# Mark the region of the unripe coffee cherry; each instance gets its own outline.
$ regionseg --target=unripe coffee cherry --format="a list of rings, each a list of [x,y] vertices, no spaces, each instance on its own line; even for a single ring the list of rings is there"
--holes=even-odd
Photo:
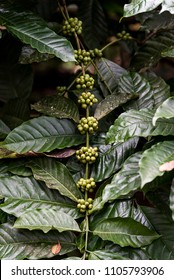
[[[82,32],[82,20],[81,22],[78,18],[74,17],[76,18],[70,18],[64,21],[62,29],[63,29],[63,34],[70,36],[74,35],[75,32],[80,35]]]
[[[77,126],[77,127],[81,134],[85,134],[86,132],[90,132],[88,133],[93,134],[98,128],[98,122],[95,118],[91,116],[91,117],[84,118],[86,117],[81,118],[81,119],[78,125]]]
[[[83,199],[78,199],[77,204],[78,202],[77,207],[78,209],[79,207],[80,212],[84,212],[88,210],[92,209],[93,205],[93,200],[92,198],[88,198],[86,201]]]
[[[124,30],[120,33],[117,33],[117,37],[123,40],[127,40],[130,39],[128,40],[132,39],[132,36],[129,34],[131,33],[129,33]]]
[[[76,151],[76,156],[79,161],[85,164],[87,163],[91,164],[95,162],[95,161],[98,156],[98,148],[96,147],[92,147],[86,148],[88,147],[82,147],[81,149]]]
[[[94,80],[89,74],[85,74],[83,75],[78,78],[76,78],[76,88],[79,89],[92,89],[94,84]]]
[[[85,178],[80,178],[80,179],[77,183],[78,188],[80,188],[82,192],[86,191],[90,192],[94,192],[93,191],[96,186],[96,182],[95,184],[94,178],[84,179]]]
[[[79,98],[78,101],[79,104],[81,104],[81,106],[84,110],[85,109],[89,106],[94,106],[92,105],[98,102],[97,98],[95,98],[94,94],[92,94],[89,92],[83,92]]]

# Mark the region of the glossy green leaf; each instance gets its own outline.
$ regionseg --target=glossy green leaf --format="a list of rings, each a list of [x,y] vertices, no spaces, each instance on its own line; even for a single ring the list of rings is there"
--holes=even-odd
[[[139,260],[137,261],[143,260],[147,260],[149,259],[148,254],[141,249],[139,248],[126,247],[121,248],[121,247],[112,243],[105,246],[106,250],[109,250],[111,252],[116,253],[120,255],[125,259],[130,260]]]
[[[173,248],[174,240],[174,234],[173,236],[174,228],[174,223],[169,215],[166,215],[159,210],[154,208],[148,207],[142,207],[145,214],[155,229],[160,235],[161,233],[161,237],[148,246],[144,248],[144,251],[149,255],[151,259],[156,260],[173,260],[174,258],[174,246]]]
[[[139,97],[133,100],[131,100],[124,105],[123,106],[126,110],[131,109],[139,110],[142,109],[147,108],[151,109],[156,108],[164,101],[170,96],[170,88],[165,82],[163,79],[157,76],[152,72],[148,72],[143,74],[143,76],[138,74],[138,73],[131,72],[130,74],[124,75],[120,78],[119,86],[119,90],[124,93],[128,92],[133,93],[138,95]]]
[[[4,102],[6,102],[12,99],[20,97],[27,99],[31,93],[33,80],[33,76],[32,69],[27,65],[22,65],[16,64],[12,65],[7,63],[5,64],[1,64],[0,69],[0,100]]]
[[[104,13],[103,7],[101,2],[97,0],[90,0],[86,1],[82,1],[80,6],[79,9],[79,18],[82,20],[83,24],[83,38],[85,43],[88,47],[89,49],[100,48],[103,43],[105,43],[105,42],[107,38],[108,30],[105,12]]]
[[[61,120],[55,119],[57,118],[42,116],[44,117],[35,118],[23,123],[23,124],[13,130],[9,134],[1,145],[1,147],[14,151],[18,153],[25,153],[29,151],[38,152],[49,152],[57,148],[61,149],[69,147],[80,144],[84,142],[84,137],[76,133],[76,127],[71,121],[66,119]]]
[[[79,212],[77,208],[75,203],[68,199],[60,195],[58,191],[49,189],[43,184],[41,184],[31,177],[27,177],[11,176],[9,177],[5,176],[0,179],[0,196],[5,197],[4,203],[0,204],[0,207],[3,211],[15,216],[18,217],[20,216],[28,210],[33,210],[37,208],[42,208],[46,210],[53,209],[57,211],[62,211],[75,218],[79,217]]]
[[[99,120],[104,117],[112,111],[118,107],[124,104],[128,101],[138,96],[134,93],[122,93],[117,95],[115,94],[113,94],[108,96],[97,105],[94,116],[97,120]]]
[[[158,7],[163,1],[163,0],[147,1],[145,0],[132,0],[130,4],[125,4],[124,7],[124,17],[130,17],[140,13],[148,12]]]
[[[149,16],[142,24],[141,29],[146,30],[153,30],[155,32],[162,30],[169,30],[174,28],[174,25],[173,16],[170,12],[166,11],[162,13],[159,14],[157,10],[153,15],[154,16]],[[141,14],[139,18],[141,21]]]
[[[10,131],[9,127],[1,120],[0,121],[0,139],[5,138],[7,136]]]
[[[46,23],[38,16],[29,11],[25,12],[19,12],[12,10],[1,9],[0,22],[1,23],[3,22],[6,27],[8,31],[17,37],[23,42],[30,45],[35,48],[41,53],[46,53],[54,55],[62,60],[66,62],[69,61],[75,61],[73,49],[70,43],[66,38],[59,36],[53,31],[47,27]]]
[[[150,68],[157,63],[160,59],[163,53],[171,47],[173,46],[174,42],[174,31],[172,28],[171,30],[167,30],[156,34],[150,39],[141,47],[140,48],[134,57],[131,63],[131,67],[134,69],[138,70],[145,67]]]
[[[131,217],[132,210],[133,206],[133,204],[132,200],[128,200],[121,200],[115,201],[105,205],[101,211],[98,211],[94,213],[90,216],[90,227],[92,230],[103,220],[105,220],[109,218],[124,217]]]
[[[174,180],[173,180],[171,188],[169,200],[170,202],[170,208],[172,212],[172,217],[174,221]]]
[[[153,229],[152,225],[151,225],[140,206],[138,204],[136,205],[134,200],[132,199],[128,199],[124,200],[117,200],[105,205],[102,210],[92,214],[90,217],[90,228],[93,229],[103,220],[110,218],[115,218],[119,217],[126,218],[131,218],[145,226],[150,229]]]
[[[122,165],[127,157],[129,157],[134,151],[138,143],[138,138],[134,138],[129,140],[124,143],[119,143],[112,145],[101,145],[99,149],[99,156],[96,161],[92,167],[91,172],[91,176],[94,177],[95,181],[101,181],[109,177],[119,169]]]
[[[27,167],[24,165],[28,162],[24,159],[15,159],[14,161],[14,159],[8,163],[8,171],[15,175],[27,177],[28,176],[32,176],[32,171]]]
[[[65,196],[75,201],[77,201],[77,199],[82,197],[82,194],[76,185],[71,174],[67,168],[66,167],[66,166],[54,159],[48,158],[39,158],[41,159],[36,159],[31,161],[27,166],[28,166],[32,169],[34,177],[38,180],[44,181],[46,184],[48,188],[55,189],[59,190],[60,193]]]
[[[9,260],[37,259],[50,258],[54,256],[52,252],[52,246],[60,242],[61,246],[61,250],[58,254],[63,255],[74,250],[75,248],[75,236],[72,232],[68,232],[60,233],[56,231],[52,231],[46,234],[41,231],[35,231],[21,230],[15,229],[12,225],[7,224],[0,225],[0,259]]]
[[[127,259],[125,258],[118,253],[114,253],[106,250],[98,250],[90,252],[89,257],[88,259],[91,260],[123,260]]]
[[[173,0],[163,0],[162,4],[162,8],[160,12],[162,13],[163,12],[167,10],[168,11],[172,14],[174,14],[174,4]]]
[[[154,145],[143,153],[139,163],[140,169],[140,174],[142,183],[142,187],[147,183],[153,181],[157,176],[161,176],[165,173],[159,170],[160,166],[166,162],[170,162],[169,161],[174,159],[174,142],[172,141],[163,141],[165,142],[160,142]]]
[[[141,185],[141,181],[139,173],[139,162],[141,158],[141,153],[136,153],[131,156],[125,161],[121,170],[117,173],[116,173],[112,179],[111,183],[106,185],[103,191],[102,196],[102,200],[105,202],[114,200],[119,198],[139,189]]]
[[[99,236],[104,240],[109,240],[121,246],[121,247],[130,246],[135,248],[143,246],[150,244],[154,240],[160,237],[155,231],[150,230],[146,227],[140,223],[130,218],[111,218],[102,221],[99,223],[93,232],[94,235],[98,235]]]
[[[154,110],[147,109],[143,109],[139,111],[134,110],[130,110],[126,112],[121,114],[110,128],[107,134],[107,135],[106,139],[108,143],[119,142],[125,141],[132,137],[139,136],[144,137],[160,135],[166,136],[167,135],[174,135],[174,124],[173,119],[161,119],[156,122],[156,126],[153,126],[152,122],[154,114]]]
[[[171,119],[169,118],[174,118],[174,97],[171,97],[169,98],[161,104],[162,105],[158,107],[154,115],[153,120],[153,125],[155,125],[157,120],[160,118]]]
[[[38,102],[32,105],[31,108],[39,112],[48,116],[60,118],[68,118],[72,119],[76,122],[80,121],[79,120],[79,113],[78,108],[74,102],[71,99],[63,97],[64,96],[49,96],[42,99]]]
[[[76,221],[70,216],[62,211],[58,211],[51,209],[33,209],[35,210],[30,210],[21,215],[16,221],[14,225],[15,228],[19,228],[33,230],[41,230],[45,233],[46,233],[51,230],[54,229],[58,230],[59,232],[68,231],[75,231],[80,232],[80,229]]]
[[[138,96],[142,95],[145,96],[150,94],[151,90],[151,88],[149,82],[139,74],[137,73],[132,72],[124,74],[120,77],[118,86],[119,92],[126,94],[126,93],[133,94]]]
[[[101,89],[104,96],[106,96],[110,94],[117,94],[118,90],[118,83],[119,79],[122,75],[127,73],[127,71],[123,68],[117,64],[107,59],[103,58],[101,59],[100,59],[97,65],[98,71],[99,84]]]

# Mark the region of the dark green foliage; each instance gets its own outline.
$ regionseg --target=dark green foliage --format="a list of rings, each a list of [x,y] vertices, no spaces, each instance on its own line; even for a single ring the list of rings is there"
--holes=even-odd
[[[161,1],[159,8],[155,1],[134,0],[125,6],[121,0],[116,4],[114,0],[66,1],[61,1],[9,0],[0,2],[0,184],[0,259],[44,259],[135,260],[174,260],[174,181],[173,177],[174,163],[174,97],[172,84],[174,48],[174,10],[168,1]],[[54,254],[53,248],[59,241],[61,248],[60,252]]]

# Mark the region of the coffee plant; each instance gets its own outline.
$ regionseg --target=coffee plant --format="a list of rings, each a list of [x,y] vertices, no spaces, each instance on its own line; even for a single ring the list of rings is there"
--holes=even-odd
[[[1,0],[0,5],[0,138],[0,259],[58,259],[101,260],[110,259],[145,260],[174,259],[174,90],[173,68],[174,46],[174,1],[156,1],[134,0],[130,1],[98,0],[83,1],[79,0],[26,0]]]

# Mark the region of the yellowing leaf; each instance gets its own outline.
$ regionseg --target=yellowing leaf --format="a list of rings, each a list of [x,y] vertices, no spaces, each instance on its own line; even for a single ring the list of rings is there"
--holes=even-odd
[[[174,160],[167,162],[163,164],[159,167],[159,169],[161,172],[166,171],[172,171],[170,170],[174,169]]]
[[[60,242],[56,244],[52,247],[52,253],[55,255],[59,253],[61,249],[61,245]]]

